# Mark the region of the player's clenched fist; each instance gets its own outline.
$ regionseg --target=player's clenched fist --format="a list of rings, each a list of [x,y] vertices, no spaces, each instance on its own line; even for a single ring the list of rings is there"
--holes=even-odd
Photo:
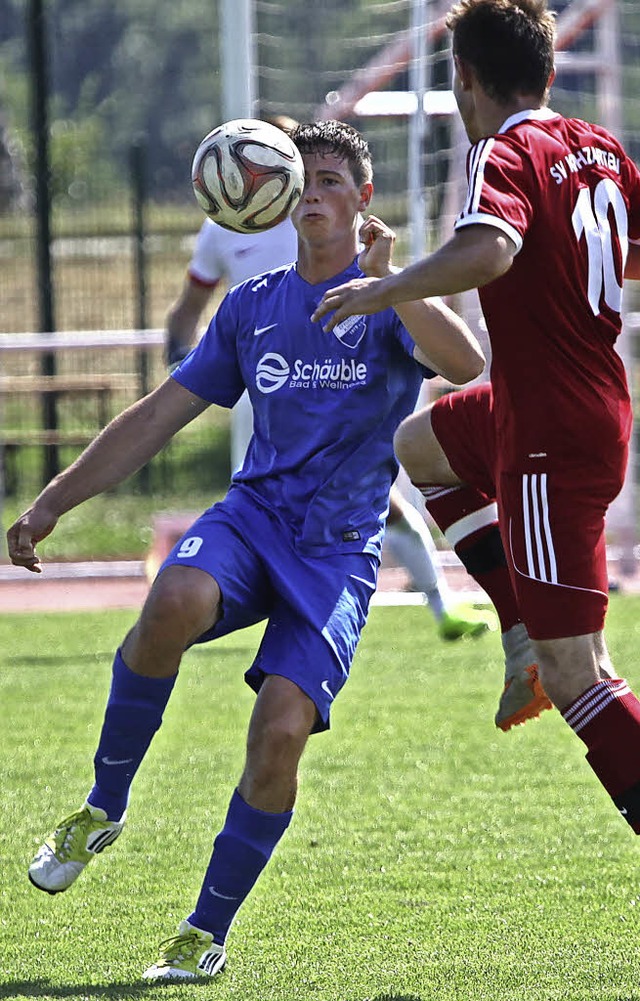
[[[49,535],[57,523],[57,518],[49,512],[38,512],[35,508],[31,508],[17,519],[8,531],[7,536],[8,553],[12,563],[37,573],[41,572],[40,562],[35,550],[36,544]]]
[[[371,214],[359,229],[359,239],[364,248],[358,256],[358,265],[367,277],[384,277],[392,272],[391,260],[396,238],[395,232],[377,217]]]

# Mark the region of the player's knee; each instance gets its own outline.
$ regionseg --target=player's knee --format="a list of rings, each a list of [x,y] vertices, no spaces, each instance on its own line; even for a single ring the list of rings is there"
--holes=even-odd
[[[411,423],[410,418],[399,425],[394,436],[394,450],[398,460],[407,472],[409,476],[413,478],[413,471],[419,458],[419,448],[416,442],[416,435]]]
[[[168,568],[156,580],[144,606],[139,625],[140,631],[147,634],[171,636],[189,643],[213,626],[218,616],[220,593],[215,581],[201,571],[179,568]]]
[[[300,721],[288,715],[283,715],[276,718],[263,722],[258,731],[251,734],[248,743],[249,756],[256,761],[271,761],[272,765],[283,764],[298,760],[308,734],[308,728]]]
[[[411,416],[401,423],[394,436],[394,450],[399,461],[409,476],[413,481],[422,483],[431,482],[433,476],[436,471],[435,464],[436,452],[439,448],[428,419],[428,415],[423,412]]]
[[[262,718],[258,726],[251,725],[247,743],[247,771],[258,785],[270,782],[270,776],[292,776],[296,774],[298,763],[303,752],[310,730],[309,720],[295,713],[283,712],[267,718]]]

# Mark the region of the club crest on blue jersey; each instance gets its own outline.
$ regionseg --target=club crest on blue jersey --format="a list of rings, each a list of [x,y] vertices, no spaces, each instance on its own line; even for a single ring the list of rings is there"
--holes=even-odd
[[[366,317],[362,315],[354,315],[346,318],[334,327],[333,333],[342,344],[348,348],[355,349],[362,339],[366,331]]]

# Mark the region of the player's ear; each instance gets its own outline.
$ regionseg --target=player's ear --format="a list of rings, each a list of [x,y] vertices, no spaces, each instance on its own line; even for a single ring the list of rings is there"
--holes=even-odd
[[[462,90],[470,90],[472,79],[472,72],[470,64],[454,53],[453,57],[455,72],[457,76]]]
[[[546,93],[549,92],[555,80],[556,76],[556,70],[554,66],[549,76],[547,83],[546,89]]]
[[[360,187],[360,202],[358,207],[358,211],[363,212],[369,205],[373,195],[373,184],[370,182],[364,182]]]

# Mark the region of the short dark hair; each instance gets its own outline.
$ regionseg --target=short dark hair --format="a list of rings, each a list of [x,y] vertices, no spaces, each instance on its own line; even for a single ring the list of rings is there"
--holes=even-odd
[[[291,138],[301,154],[319,153],[324,154],[333,154],[342,159],[346,160],[355,183],[359,186],[372,180],[373,174],[372,160],[367,142],[358,131],[348,124],[334,120],[309,123],[301,123],[289,133]]]
[[[554,63],[555,15],[547,9],[547,0],[457,0],[447,16],[446,22],[453,35],[453,53],[473,67],[481,85],[490,97],[500,103],[507,103],[518,94],[532,94],[541,100],[545,98]]]

